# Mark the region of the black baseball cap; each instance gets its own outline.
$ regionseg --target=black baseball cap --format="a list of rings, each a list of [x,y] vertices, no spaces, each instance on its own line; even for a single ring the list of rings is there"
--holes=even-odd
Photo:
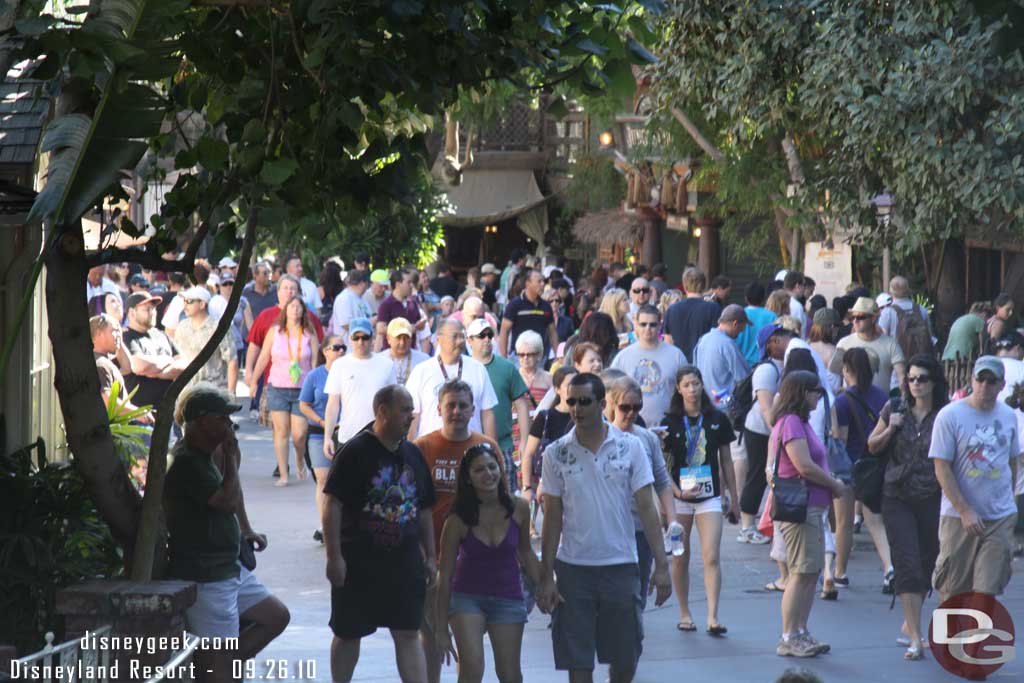
[[[125,309],[131,309],[139,305],[150,302],[160,303],[164,299],[160,296],[155,296],[147,292],[137,292],[127,296]]]
[[[216,415],[229,416],[241,410],[243,404],[232,401],[227,393],[214,387],[199,387],[194,390],[186,397],[182,412],[183,419],[186,423],[207,415]]]

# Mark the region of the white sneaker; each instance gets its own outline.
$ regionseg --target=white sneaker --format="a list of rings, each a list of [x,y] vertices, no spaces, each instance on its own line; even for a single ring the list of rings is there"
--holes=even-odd
[[[741,542],[757,545],[763,545],[771,542],[770,538],[762,534],[755,529],[748,529],[745,533],[745,540]]]

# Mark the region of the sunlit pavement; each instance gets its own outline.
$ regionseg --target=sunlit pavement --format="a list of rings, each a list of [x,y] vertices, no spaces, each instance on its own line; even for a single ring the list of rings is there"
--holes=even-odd
[[[945,672],[927,652],[924,661],[904,662],[903,649],[895,643],[902,617],[899,603],[890,611],[891,597],[881,594],[881,570],[866,532],[857,535],[850,571],[851,587],[841,590],[838,602],[815,601],[809,626],[817,638],[832,644],[832,653],[811,659],[780,658],[774,653],[780,630],[779,593],[768,593],[762,587],[777,575],[766,546],[741,545],[735,541],[736,527],[726,526],[722,543],[723,588],[719,619],[730,629],[726,637],[714,638],[705,634],[704,596],[699,555],[691,560],[691,606],[699,631],[683,634],[674,627],[679,618],[674,598],[660,609],[649,605],[644,617],[645,641],[636,681],[772,681],[787,667],[802,666],[817,672],[826,683],[877,681],[918,681],[932,683],[963,680]],[[293,474],[290,487],[274,488],[274,458],[270,432],[244,417],[239,435],[243,454],[241,474],[249,515],[255,529],[269,535],[269,548],[258,556],[257,576],[291,609],[291,625],[255,661],[258,676],[281,678],[281,667],[286,668],[291,679],[329,681],[330,589],[324,574],[324,550],[311,536],[318,526],[312,479],[298,482]],[[526,628],[522,661],[526,683],[568,680],[565,674],[554,670],[548,618],[534,611]],[[392,643],[386,630],[364,639],[355,681],[398,681]],[[1016,575],[1001,600],[1020,628],[1024,625],[1024,563],[1019,558],[1014,565]],[[1024,667],[1018,647],[1018,659],[1004,666],[988,680],[1024,681]],[[457,680],[454,666],[443,671],[442,681]],[[938,605],[935,596],[926,602],[926,615]],[[490,661],[484,680],[496,681]],[[599,667],[594,680],[606,680],[605,667]]]

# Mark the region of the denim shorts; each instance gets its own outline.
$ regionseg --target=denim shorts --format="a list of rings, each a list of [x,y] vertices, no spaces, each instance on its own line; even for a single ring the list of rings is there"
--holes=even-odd
[[[272,412],[277,412],[279,411],[288,412],[292,415],[302,417],[299,405],[299,395],[301,390],[298,388],[280,388],[269,385],[266,388],[268,395],[268,410]]]
[[[332,465],[332,461],[327,459],[323,451],[324,441],[324,435],[321,433],[309,433],[307,439],[307,449],[313,468],[329,469]]]
[[[197,636],[208,637],[235,638],[239,637],[239,616],[271,596],[270,592],[253,573],[244,567],[240,567],[240,576],[220,581],[197,583],[197,600],[186,611],[186,619],[190,632]]]
[[[481,595],[452,592],[448,615],[459,613],[478,614],[484,615],[486,624],[518,624],[527,622],[527,613],[525,601],[521,599],[512,599]]]

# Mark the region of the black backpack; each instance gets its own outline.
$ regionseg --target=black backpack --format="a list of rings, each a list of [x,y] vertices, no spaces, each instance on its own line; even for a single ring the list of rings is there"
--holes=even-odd
[[[753,394],[752,378],[758,367],[762,364],[772,362],[769,360],[758,362],[748,375],[736,383],[726,410],[727,415],[734,428],[737,432],[742,432],[747,415],[755,402]]]

